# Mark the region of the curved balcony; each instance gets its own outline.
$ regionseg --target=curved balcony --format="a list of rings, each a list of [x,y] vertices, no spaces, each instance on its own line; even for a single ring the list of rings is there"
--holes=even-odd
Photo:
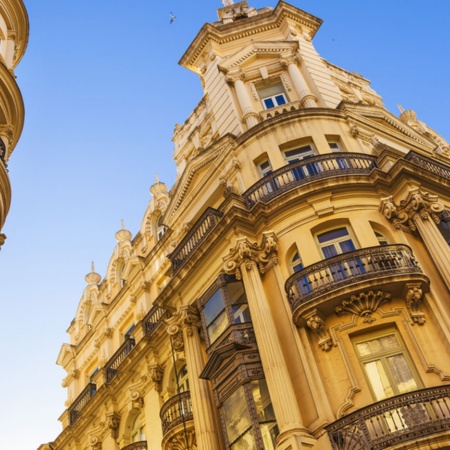
[[[373,169],[378,167],[376,161],[375,157],[367,155],[355,153],[333,153],[312,157],[283,167],[266,176],[256,183],[243,194],[248,209],[258,202],[266,203],[284,193],[297,187],[316,180],[347,175],[368,175]]]
[[[286,282],[285,287],[294,316],[294,322],[298,324],[300,316],[315,308],[328,315],[343,297],[349,295],[349,286],[354,294],[355,290],[387,288],[391,293],[400,295],[405,281],[421,282],[421,287],[424,292],[428,291],[429,281],[423,273],[409,247],[402,244],[370,247],[353,251],[329,258],[307,267],[293,274]]]
[[[326,427],[334,450],[380,450],[407,443],[418,443],[422,439],[427,438],[427,444],[431,444],[433,436],[437,437],[447,435],[450,428],[450,385],[434,387],[399,395],[377,402],[348,415]],[[425,448],[418,445],[417,448]]]
[[[147,441],[138,441],[140,442],[135,442],[124,447],[120,450],[147,450]]]
[[[192,404],[189,390],[176,395],[168,400],[162,407],[160,412],[160,416],[162,424],[163,434],[165,435],[179,425],[182,425],[189,421],[193,421]]]

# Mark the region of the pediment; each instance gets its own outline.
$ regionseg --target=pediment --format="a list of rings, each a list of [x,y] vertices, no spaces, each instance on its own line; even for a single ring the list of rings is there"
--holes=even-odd
[[[122,273],[122,275],[123,279],[127,280],[133,271],[136,267],[140,267],[143,264],[144,258],[139,256],[133,256],[135,257],[128,258],[125,263]]]
[[[235,356],[238,351],[251,349],[253,347],[248,345],[242,344],[238,342],[230,342],[216,349],[211,355],[208,361],[200,375],[200,378],[209,380],[215,376],[221,369],[228,366],[230,362]]]
[[[234,69],[239,68],[243,70],[254,65],[257,59],[271,59],[278,60],[282,54],[291,54],[297,51],[299,46],[298,41],[253,41],[232,55],[226,58],[219,64],[219,68],[226,73]]]

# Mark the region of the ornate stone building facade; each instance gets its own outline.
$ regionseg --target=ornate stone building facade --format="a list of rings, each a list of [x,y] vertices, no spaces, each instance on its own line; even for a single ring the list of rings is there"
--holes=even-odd
[[[24,106],[21,94],[15,78],[14,71],[24,54],[27,46],[29,29],[28,16],[22,0],[0,0],[0,124],[0,248],[4,244],[6,237],[2,230],[11,202],[11,187],[7,166],[8,161],[20,137],[24,122]]]
[[[192,450],[409,449],[450,448],[450,223],[450,150],[447,141],[407,110],[397,117],[384,108],[382,100],[363,77],[340,68],[321,58],[312,44],[321,20],[281,0],[275,8],[254,9],[245,2],[225,1],[217,22],[204,25],[179,62],[200,77],[205,94],[193,112],[173,133],[178,179],[170,191],[159,180],[151,188],[152,195],[138,233],[133,237],[124,227],[116,233],[117,242],[104,279],[91,268],[75,317],[69,328],[70,343],[63,345],[57,361],[68,372],[62,384],[68,390],[67,407],[60,418],[64,429],[54,442],[42,445],[39,450]]]

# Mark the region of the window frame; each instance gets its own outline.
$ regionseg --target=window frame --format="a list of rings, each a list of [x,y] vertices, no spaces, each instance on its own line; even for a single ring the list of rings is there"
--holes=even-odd
[[[405,343],[402,338],[398,330],[393,328],[389,328],[375,331],[370,333],[360,334],[351,338],[356,357],[358,361],[370,391],[375,401],[384,400],[391,397],[408,392],[412,392],[423,387],[423,383],[419,376],[417,369]],[[391,367],[387,362],[387,358],[402,354],[407,364],[416,386],[412,389],[401,392],[397,384]],[[380,361],[387,378],[390,384],[389,386],[392,390],[392,394],[384,397],[379,397],[376,392],[372,382],[366,369],[365,364],[376,361]],[[399,345],[395,348],[383,350],[376,353],[362,357],[356,345],[369,342],[393,335]]]

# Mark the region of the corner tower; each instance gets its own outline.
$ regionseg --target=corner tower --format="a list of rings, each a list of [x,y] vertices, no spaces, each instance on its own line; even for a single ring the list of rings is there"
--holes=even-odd
[[[68,372],[63,384],[68,390],[67,408],[60,418],[64,429],[56,441],[40,449],[69,450],[75,446],[121,450],[244,450],[355,450],[400,448],[450,448],[448,433],[450,429],[450,269],[450,155],[448,142],[408,109],[398,117],[388,111],[365,78],[338,67],[320,57],[312,44],[321,20],[281,0],[274,8],[253,9],[248,3],[225,0],[215,23],[204,25],[179,62],[199,75],[205,94],[191,115],[173,132],[178,179],[170,191],[159,181],[151,187],[151,197],[137,235],[121,230],[104,279],[91,271],[70,331],[70,344],[64,344],[57,362]]]

